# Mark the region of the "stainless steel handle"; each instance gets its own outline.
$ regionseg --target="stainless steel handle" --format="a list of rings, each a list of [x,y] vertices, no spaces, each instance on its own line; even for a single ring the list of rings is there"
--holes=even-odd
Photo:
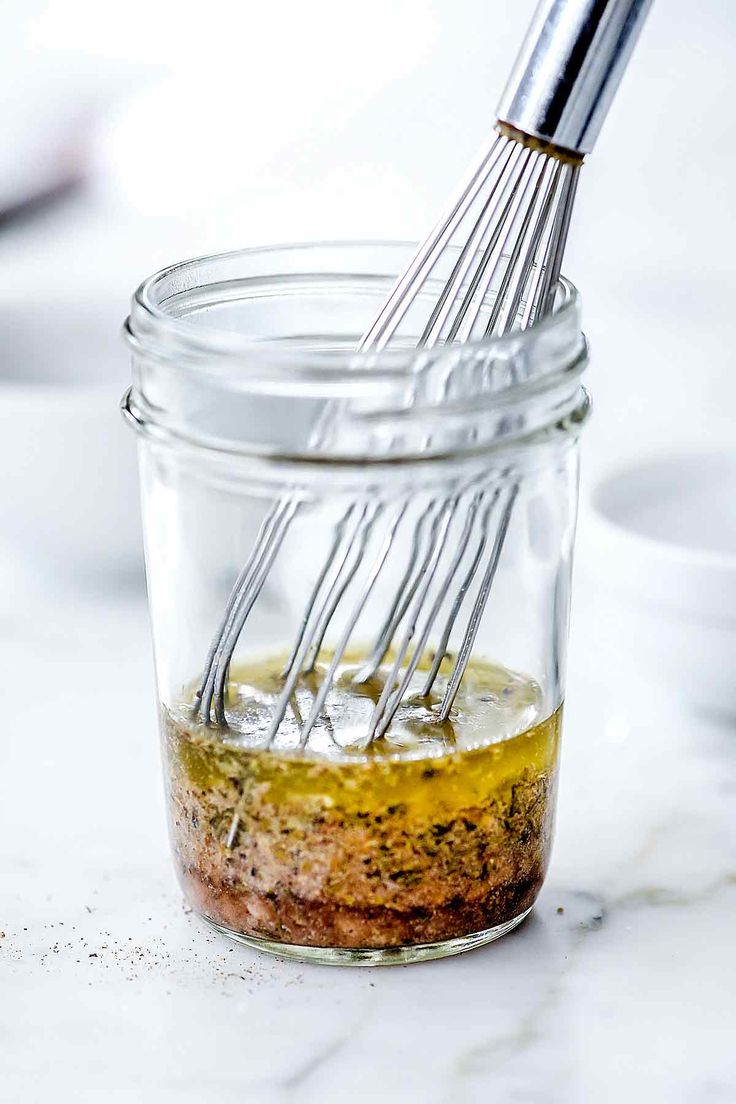
[[[652,0],[541,0],[506,87],[498,109],[499,120],[529,135],[582,155],[592,150],[638,36]]]

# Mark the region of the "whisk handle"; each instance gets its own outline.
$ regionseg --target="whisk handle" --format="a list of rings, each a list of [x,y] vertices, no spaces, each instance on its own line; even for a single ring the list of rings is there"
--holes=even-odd
[[[640,31],[652,0],[541,0],[521,49],[497,111],[499,120],[528,135],[582,155],[592,150]]]

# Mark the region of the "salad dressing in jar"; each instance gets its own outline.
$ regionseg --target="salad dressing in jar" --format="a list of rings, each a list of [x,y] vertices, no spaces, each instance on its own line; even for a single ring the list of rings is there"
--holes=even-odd
[[[320,962],[403,962],[451,954],[499,937],[528,915],[545,876],[552,840],[561,721],[570,565],[577,492],[577,438],[588,406],[579,378],[586,359],[575,292],[563,281],[554,313],[525,332],[419,355],[409,344],[363,359],[353,353],[361,327],[390,286],[406,252],[402,246],[324,245],[246,252],[185,263],[155,276],[139,289],[128,324],[136,378],[124,405],[139,432],[147,559],[172,845],[182,889],[194,909],[221,932],[269,951]],[[470,658],[447,721],[440,718],[440,707],[461,639],[444,640],[436,680],[424,691],[438,641],[429,640],[389,728],[369,740],[370,722],[393,662],[389,649],[371,679],[357,678],[412,559],[411,535],[428,503],[457,498],[456,542],[473,495],[490,504],[511,495],[513,510],[489,600],[482,607]],[[340,634],[327,634],[312,671],[299,679],[274,738],[269,735],[288,651],[308,593],[326,557],[337,521],[351,502],[380,503],[406,516],[408,524],[359,622],[365,645],[345,654],[306,743],[299,739]],[[232,585],[271,507],[288,494],[299,504],[228,671],[223,724],[201,718],[197,694],[205,655]],[[330,402],[341,412],[335,432],[315,445],[314,425]],[[462,387],[447,393],[448,356]],[[478,601],[478,581],[468,585],[468,606]]]

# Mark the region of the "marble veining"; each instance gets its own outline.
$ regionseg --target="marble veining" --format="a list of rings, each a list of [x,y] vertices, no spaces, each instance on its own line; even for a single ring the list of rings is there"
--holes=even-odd
[[[184,907],[171,874],[165,830],[145,608],[141,595],[102,599],[25,594],[23,609],[8,602],[0,617],[0,660],[6,679],[4,740],[0,744],[2,790],[0,848],[0,1101],[132,1101],[155,1104],[293,1104],[378,1100],[403,1104],[486,1104],[497,1101],[554,1104],[632,1101],[702,1104],[736,1101],[736,959],[733,934],[736,929],[736,725],[722,719],[699,717],[649,690],[617,683],[614,664],[590,647],[595,627],[578,614],[573,631],[557,837],[549,878],[530,920],[499,943],[453,960],[381,970],[310,967],[264,957],[217,937]]]

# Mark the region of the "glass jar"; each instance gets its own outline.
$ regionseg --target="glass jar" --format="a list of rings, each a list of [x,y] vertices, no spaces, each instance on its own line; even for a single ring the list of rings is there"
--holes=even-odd
[[[138,431],[147,566],[172,844],[180,881],[190,905],[219,931],[265,950],[319,962],[403,962],[455,953],[501,936],[528,915],[545,876],[553,829],[571,562],[577,495],[577,442],[588,404],[580,379],[587,359],[575,290],[562,280],[553,314],[521,334],[419,351],[411,311],[393,345],[379,353],[355,353],[359,339],[412,251],[402,244],[323,244],[245,251],[185,262],[153,276],[136,292],[126,330],[133,353],[133,384],[122,405]],[[311,611],[312,664],[285,690],[290,651]],[[206,688],[216,634],[229,608],[233,655],[217,652],[222,698]],[[403,679],[401,701],[388,724],[386,708]],[[250,596],[227,606],[238,577]]]

